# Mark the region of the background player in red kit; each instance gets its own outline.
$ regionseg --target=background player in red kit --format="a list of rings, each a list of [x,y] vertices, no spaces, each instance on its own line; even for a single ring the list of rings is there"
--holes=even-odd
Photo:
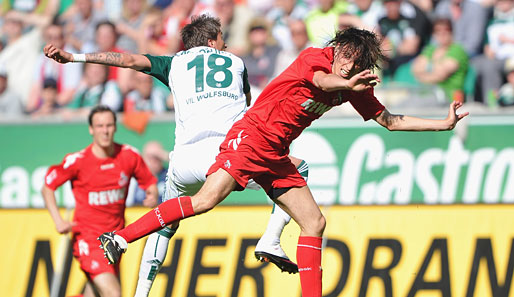
[[[102,296],[121,296],[121,288],[119,280],[119,265],[107,265],[102,252],[98,247],[97,235],[107,231],[118,230],[124,227],[125,200],[127,195],[130,178],[135,177],[140,185],[146,192],[147,205],[157,205],[158,192],[156,184],[157,180],[148,169],[138,152],[132,146],[117,144],[113,140],[116,129],[116,116],[107,106],[97,106],[89,113],[89,131],[93,138],[92,144],[80,151],[66,155],[61,164],[52,166],[48,170],[42,192],[46,206],[52,218],[59,233],[73,232],[73,255],[80,262],[80,266],[89,280],[83,296],[95,296],[94,289]],[[64,220],[58,210],[54,193],[56,189],[68,180],[71,182],[76,204],[73,222]]]
[[[242,190],[251,177],[267,192],[269,196],[299,224],[301,231],[297,249],[297,258],[303,297],[322,296],[321,239],[325,226],[325,220],[304,180],[288,158],[289,145],[313,121],[334,106],[349,102],[365,120],[371,119],[390,130],[430,131],[451,130],[467,113],[457,115],[456,111],[462,104],[457,102],[451,103],[447,118],[443,120],[433,120],[392,114],[373,96],[373,88],[379,77],[371,72],[383,57],[378,38],[371,32],[353,28],[338,32],[327,48],[311,48],[304,50],[294,62],[265,88],[253,106],[242,119],[233,125],[220,148],[216,161],[209,170],[206,182],[196,195],[180,197],[166,201],[130,225],[114,234],[110,232],[99,237],[109,261],[116,263],[128,244],[174,221],[209,211],[234,190]]]

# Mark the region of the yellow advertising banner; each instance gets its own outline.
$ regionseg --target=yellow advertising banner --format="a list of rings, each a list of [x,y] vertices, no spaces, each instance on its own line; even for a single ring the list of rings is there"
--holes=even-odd
[[[514,205],[453,205],[443,206],[410,205],[406,206],[334,206],[321,209],[327,218],[323,254],[323,296],[394,297],[464,296],[468,297],[513,296],[511,287],[514,269]],[[271,208],[266,206],[221,206],[206,214],[183,221],[179,230],[170,243],[167,257],[149,296],[168,296],[267,297],[300,296],[299,276],[282,273],[273,265],[256,261],[253,256],[254,246],[265,228]],[[46,210],[4,210],[0,211],[1,235],[3,239],[0,252],[1,275],[0,280],[0,295],[16,297],[29,296],[50,296],[49,290],[54,272],[62,272],[61,296],[72,296],[80,294],[86,280],[76,261],[66,257],[64,245],[66,238],[58,234]],[[145,239],[131,244],[122,261],[121,272],[123,296],[133,296],[137,280],[139,263]],[[282,244],[287,254],[294,260],[299,229],[293,221],[286,229],[282,237]],[[148,210],[141,208],[129,208],[127,212],[127,222],[132,222]]]

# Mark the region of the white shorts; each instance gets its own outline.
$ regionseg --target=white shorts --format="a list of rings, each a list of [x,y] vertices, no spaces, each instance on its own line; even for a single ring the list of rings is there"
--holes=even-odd
[[[163,197],[163,202],[173,198],[181,196],[190,196],[196,194],[205,182],[206,178],[206,174],[208,170],[215,161],[216,156],[219,152],[219,147],[226,137],[209,137],[197,142],[193,144],[176,147],[174,151],[170,152],[170,159]],[[250,179],[247,188],[256,190],[260,189],[260,186]]]

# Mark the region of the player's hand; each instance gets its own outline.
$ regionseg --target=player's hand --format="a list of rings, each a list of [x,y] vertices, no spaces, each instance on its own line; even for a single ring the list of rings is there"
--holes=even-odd
[[[158,200],[156,198],[148,197],[142,201],[142,205],[146,207],[153,208],[157,206],[158,204]]]
[[[372,88],[380,82],[379,76],[371,72],[372,71],[368,69],[363,71],[362,71],[353,76],[349,79],[347,84],[348,88],[354,91],[363,91]]]
[[[46,57],[50,58],[60,63],[64,64],[69,62],[73,62],[73,58],[72,54],[65,51],[61,49],[56,47],[52,44],[48,44],[44,47],[43,51]]]
[[[76,224],[76,222],[64,221],[64,220],[56,224],[56,228],[57,232],[61,234],[65,234],[72,231],[72,229]]]
[[[469,115],[469,112],[461,113],[462,114],[457,114],[457,109],[459,109],[463,104],[462,102],[454,101],[450,103],[450,105],[448,115],[447,119],[446,120],[448,124],[448,130],[450,130],[454,129],[458,121],[459,121],[468,115]]]

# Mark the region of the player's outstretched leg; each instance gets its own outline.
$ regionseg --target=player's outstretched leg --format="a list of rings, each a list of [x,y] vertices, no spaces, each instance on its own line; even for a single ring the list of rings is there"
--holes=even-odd
[[[289,222],[291,218],[288,214],[275,204],[266,229],[263,235],[257,245],[254,253],[256,258],[261,261],[270,262],[276,265],[282,272],[297,273],[298,271],[298,266],[290,260],[283,250],[280,244],[280,238],[284,228]],[[293,162],[296,166],[301,176],[307,181],[308,179],[308,175],[309,165],[304,161],[299,159],[293,158]]]
[[[167,227],[157,232],[151,234],[148,238],[144,249],[139,272],[139,277],[134,297],[145,297],[149,295],[149,292],[157,274],[160,270],[165,259],[170,239],[175,233],[178,227],[173,228]]]
[[[291,218],[288,214],[284,212],[281,208],[276,205],[275,204],[265,232],[257,244],[254,253],[256,258],[262,262],[270,262],[276,265],[282,272],[296,273],[298,272],[298,268],[296,264],[290,260],[283,250],[280,244],[280,236],[286,224],[288,224]]]
[[[122,253],[126,251],[128,245],[125,239],[118,235],[113,232],[106,232],[99,236],[98,239],[101,243],[100,248],[104,249],[104,255],[108,260],[110,264],[115,264],[119,262]]]

